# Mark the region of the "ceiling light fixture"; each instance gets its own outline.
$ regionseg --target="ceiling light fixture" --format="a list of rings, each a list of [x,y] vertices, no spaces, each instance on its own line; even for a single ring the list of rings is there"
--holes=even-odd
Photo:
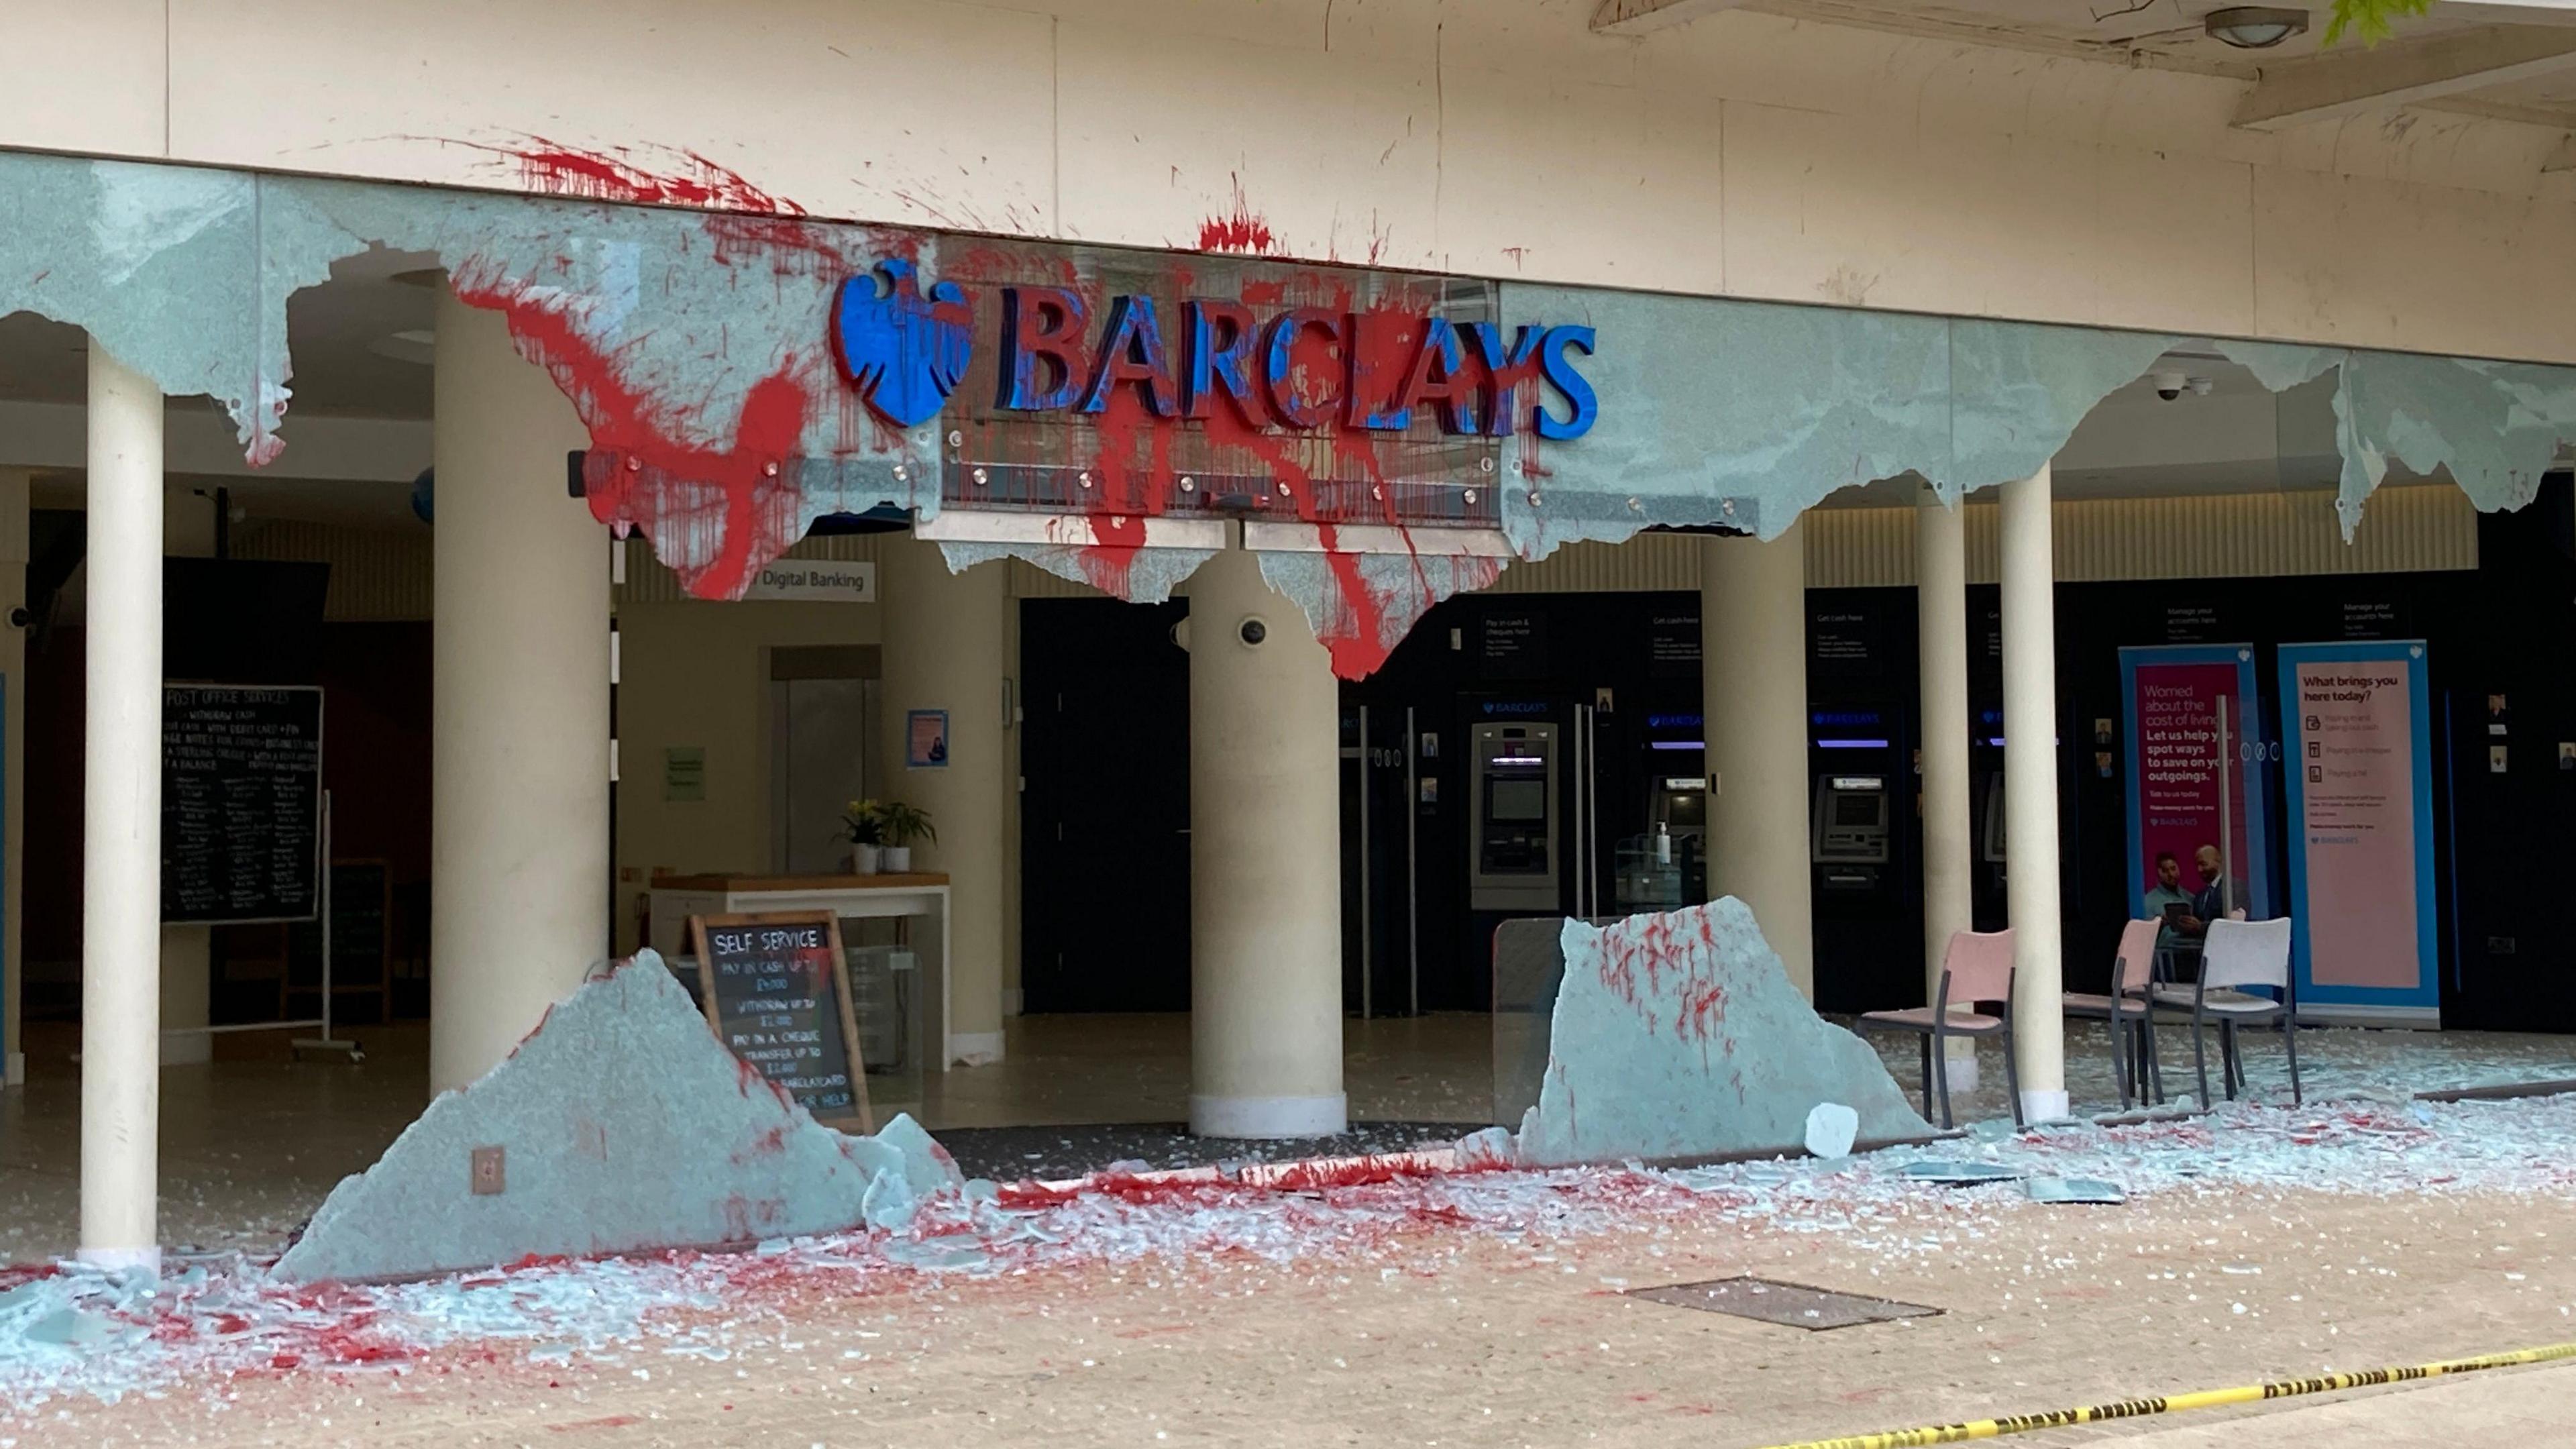
[[[434,332],[427,330],[405,330],[392,333],[368,343],[368,350],[377,355],[401,362],[419,365],[430,365],[434,358]]]
[[[2302,9],[2256,6],[2238,6],[2211,11],[2204,18],[2204,29],[2209,36],[2231,47],[2242,49],[2268,49],[2306,31],[2309,24],[2308,13]]]

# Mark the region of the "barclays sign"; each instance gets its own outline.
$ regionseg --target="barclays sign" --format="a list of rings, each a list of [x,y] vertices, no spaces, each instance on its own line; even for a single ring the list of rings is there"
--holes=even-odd
[[[1155,297],[1135,291],[1109,295],[1095,327],[1090,300],[1073,287],[1014,284],[994,287],[979,330],[978,302],[959,281],[941,280],[924,291],[914,262],[893,257],[841,282],[832,317],[832,342],[845,376],[873,413],[897,427],[912,428],[939,416],[966,381],[981,331],[994,346],[991,408],[998,413],[1099,415],[1121,407],[1148,418],[1260,433],[1403,432],[1425,416],[1446,436],[1572,440],[1591,430],[1600,401],[1575,361],[1596,351],[1596,331],[1587,325],[1519,326],[1509,337],[1491,320],[1457,322],[1437,314],[1301,305],[1256,308],[1245,300],[1189,296],[1169,319]]]

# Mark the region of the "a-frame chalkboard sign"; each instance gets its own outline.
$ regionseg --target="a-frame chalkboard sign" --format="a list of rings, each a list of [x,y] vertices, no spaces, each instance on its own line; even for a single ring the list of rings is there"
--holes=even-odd
[[[836,1126],[854,1124],[861,1134],[874,1131],[847,968],[836,916],[827,911],[691,916],[688,921],[688,944],[698,964],[702,1005],[717,1037],[738,1057],[823,1122]]]

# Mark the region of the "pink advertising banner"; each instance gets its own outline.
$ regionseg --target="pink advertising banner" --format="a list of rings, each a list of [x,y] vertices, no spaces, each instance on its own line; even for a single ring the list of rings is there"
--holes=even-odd
[[[2438,1007],[2438,952],[2433,887],[2428,704],[2423,644],[2411,640],[2335,645],[2283,645],[2280,664],[2290,747],[2284,784],[2292,822],[2292,878],[2302,1001],[2419,1009]]]
[[[2129,904],[2133,917],[2154,914],[2162,859],[2173,858],[2174,889],[2195,898],[2222,893],[2229,905],[2259,920],[2272,915],[2259,775],[2249,767],[2261,732],[2249,726],[2254,671],[2250,645],[2131,647],[2121,651],[2128,714]]]

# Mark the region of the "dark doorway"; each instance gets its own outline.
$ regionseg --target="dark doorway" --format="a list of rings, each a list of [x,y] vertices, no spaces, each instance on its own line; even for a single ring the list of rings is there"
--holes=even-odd
[[[1189,1008],[1189,722],[1187,657],[1170,636],[1187,611],[1184,600],[1151,607],[1104,599],[1026,600],[1021,605],[1022,728],[1022,1008],[1027,1012],[1182,1012]]]

